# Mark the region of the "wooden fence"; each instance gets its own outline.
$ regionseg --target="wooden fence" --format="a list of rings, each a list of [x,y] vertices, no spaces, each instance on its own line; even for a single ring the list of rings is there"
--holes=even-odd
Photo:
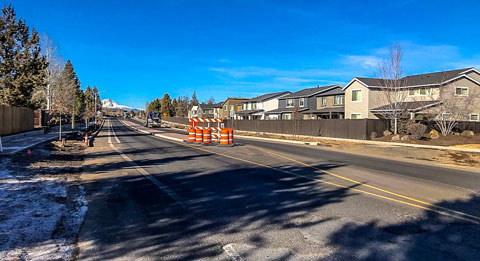
[[[376,132],[378,136],[383,136],[383,131],[387,129],[387,122],[383,120],[364,119],[360,120],[340,119],[321,119],[317,120],[225,120],[225,127],[233,128],[234,130],[238,130],[255,132],[272,133],[298,135],[316,136],[342,138],[359,139],[370,139],[371,132]],[[188,118],[180,118],[173,117],[164,120],[179,124],[188,124]],[[206,126],[206,123],[199,123],[199,126]],[[212,123],[211,126],[216,126],[216,123]]]
[[[34,112],[32,109],[20,107],[12,107],[0,105],[0,135],[3,136],[22,132],[29,131],[34,129]]]
[[[375,132],[377,137],[383,136],[383,132],[388,129],[388,121],[379,119],[363,119],[359,120],[345,119],[321,119],[317,120],[224,120],[225,126],[236,130],[271,133],[297,135],[316,136],[341,138],[360,139],[370,139],[372,132]],[[466,130],[470,130],[476,133],[480,133],[480,122],[463,121],[458,123],[454,131],[459,132]],[[190,124],[188,118],[184,118],[173,117],[164,120],[171,122],[186,125]],[[435,129],[439,130],[436,125],[432,122],[421,122],[429,126],[428,130]],[[199,123],[199,126],[205,127],[207,123]],[[211,126],[217,126],[217,123],[211,123]]]

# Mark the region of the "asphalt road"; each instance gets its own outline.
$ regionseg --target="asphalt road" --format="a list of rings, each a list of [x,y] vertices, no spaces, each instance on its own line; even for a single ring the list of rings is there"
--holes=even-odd
[[[100,164],[95,171],[97,179],[86,183],[89,211],[79,237],[79,259],[103,260],[107,259],[184,260],[393,260],[478,260],[480,256],[480,174],[400,161],[387,160],[329,151],[314,147],[288,145],[276,143],[241,140],[244,146],[228,147],[198,147],[160,139],[131,131],[115,119],[107,121],[95,144],[110,144],[117,150],[95,155],[99,157],[114,157],[111,162]]]

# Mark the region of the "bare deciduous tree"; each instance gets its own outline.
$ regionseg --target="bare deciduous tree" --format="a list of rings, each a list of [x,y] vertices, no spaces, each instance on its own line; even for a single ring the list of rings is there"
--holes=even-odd
[[[55,96],[55,91],[60,83],[63,66],[63,61],[62,57],[58,53],[57,48],[52,39],[47,36],[49,35],[43,34],[41,38],[42,50],[48,65],[46,69],[46,80],[47,82],[45,90],[38,90],[41,92],[36,95],[41,95],[45,97],[46,103],[46,109],[50,110],[52,102],[53,96]]]
[[[408,97],[408,92],[404,87],[408,85],[407,80],[403,79],[403,69],[401,63],[403,52],[403,48],[398,44],[396,44],[390,48],[389,56],[390,57],[379,63],[377,71],[379,76],[378,83],[381,95],[381,102],[385,105],[385,109],[379,113],[385,118],[393,122],[394,127],[393,128],[395,134],[398,134],[398,121],[407,111],[407,106],[406,102]]]
[[[464,121],[469,120],[470,114],[475,111],[475,106],[478,102],[480,98],[480,93],[473,88],[468,88],[462,87],[455,83],[451,85],[444,84],[443,78],[440,84],[438,97],[433,98],[437,102],[435,106],[429,108],[427,111],[429,117],[435,124],[443,135],[446,136],[452,134],[455,127],[458,125],[459,121]],[[453,86],[450,89],[449,86]]]

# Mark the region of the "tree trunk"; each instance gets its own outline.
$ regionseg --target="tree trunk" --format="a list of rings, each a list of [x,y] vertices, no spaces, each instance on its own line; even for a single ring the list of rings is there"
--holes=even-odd
[[[60,114],[60,118],[59,133],[59,141],[63,140],[62,139],[62,118]]]
[[[398,134],[398,120],[396,117],[394,120],[394,134]]]
[[[75,112],[72,112],[72,119],[71,126],[72,132],[75,128]]]

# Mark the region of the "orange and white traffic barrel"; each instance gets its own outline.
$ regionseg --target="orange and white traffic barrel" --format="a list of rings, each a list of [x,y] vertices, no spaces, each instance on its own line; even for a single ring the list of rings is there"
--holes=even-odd
[[[233,129],[231,128],[228,129],[229,133],[228,131],[229,135],[229,144],[233,144]]]
[[[88,146],[88,133],[85,134],[84,142],[85,146]]]
[[[220,145],[228,145],[229,143],[229,138],[228,140],[229,134],[229,133],[227,129],[222,129],[220,133]]]
[[[195,142],[200,143],[204,142],[203,141],[203,129],[201,128],[197,128],[196,131],[196,137]]]
[[[211,144],[212,140],[211,139],[211,130],[207,129],[206,128],[203,132],[203,143],[206,144]]]
[[[196,140],[196,135],[195,130],[194,128],[190,128],[188,132],[189,132],[188,141],[191,142],[195,142]]]

